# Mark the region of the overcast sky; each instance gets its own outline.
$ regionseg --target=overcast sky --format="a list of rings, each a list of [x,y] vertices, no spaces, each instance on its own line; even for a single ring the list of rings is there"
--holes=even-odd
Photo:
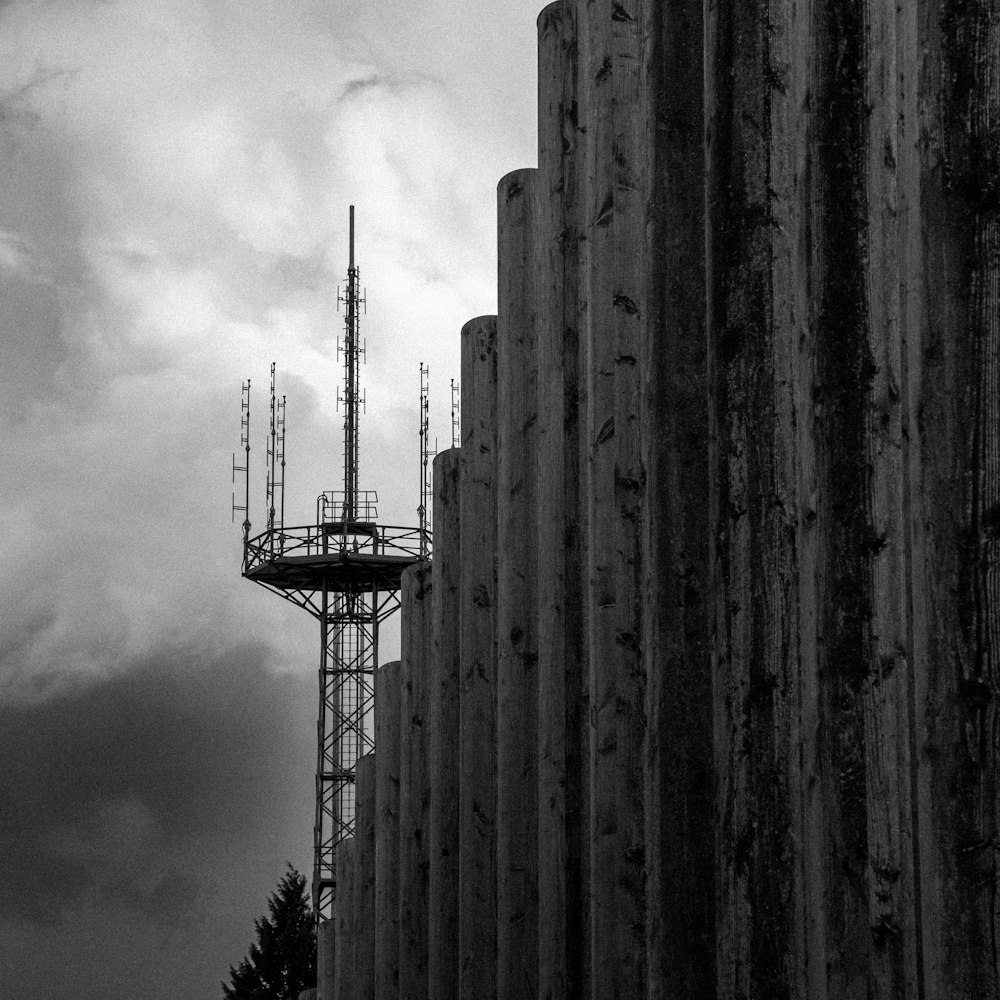
[[[312,520],[317,492],[340,484],[336,293],[346,274],[348,205],[357,205],[357,259],[368,298],[361,487],[379,491],[382,522],[411,525],[417,517],[418,362],[430,364],[432,434],[450,444],[449,380],[459,375],[458,332],[465,319],[495,310],[495,186],[503,172],[535,163],[535,22],[540,0],[481,5],[445,0],[351,4],[334,0],[0,0],[0,538],[0,746],[0,996],[7,1000],[210,1000],[253,938],[253,921],[289,860],[305,872],[310,866],[318,632],[309,616],[239,578],[240,529],[230,521],[230,454],[239,446],[240,382],[253,380],[254,443],[251,512],[256,529],[264,523],[264,431],[270,361],[287,402],[287,525]]]

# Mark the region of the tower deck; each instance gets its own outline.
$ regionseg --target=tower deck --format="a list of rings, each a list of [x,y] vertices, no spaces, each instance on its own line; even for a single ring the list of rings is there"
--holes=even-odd
[[[243,575],[254,582],[290,594],[297,592],[307,595],[326,589],[329,594],[398,591],[402,572],[421,559],[421,531],[417,528],[385,526],[373,522],[347,521],[267,530],[247,542]]]

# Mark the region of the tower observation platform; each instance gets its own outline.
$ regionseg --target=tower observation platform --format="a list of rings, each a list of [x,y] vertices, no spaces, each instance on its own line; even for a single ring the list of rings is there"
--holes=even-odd
[[[359,758],[374,750],[374,673],[379,660],[379,626],[399,608],[402,572],[428,555],[431,534],[424,528],[379,525],[375,492],[358,490],[359,448],[358,422],[363,399],[359,390],[360,360],[364,350],[358,339],[359,307],[365,303],[358,290],[359,271],[354,262],[354,206],[350,207],[350,253],[346,293],[337,299],[346,305],[344,356],[344,386],[337,399],[344,409],[344,489],[319,493],[314,523],[293,527],[284,526],[284,400],[276,401],[272,365],[270,445],[268,449],[268,521],[266,530],[253,536],[248,513],[243,523],[244,537],[242,575],[310,613],[320,625],[319,698],[314,836],[313,906],[318,921],[330,917],[335,891],[335,862],[337,845],[355,832],[355,768]],[[245,466],[232,466],[245,474],[249,494],[249,381],[243,388]]]
[[[305,526],[269,530],[249,540],[245,550],[244,577],[315,613],[319,610],[316,597],[323,594],[357,595],[373,588],[386,592],[399,590],[402,571],[421,558],[421,529],[379,525],[375,522],[330,521]]]

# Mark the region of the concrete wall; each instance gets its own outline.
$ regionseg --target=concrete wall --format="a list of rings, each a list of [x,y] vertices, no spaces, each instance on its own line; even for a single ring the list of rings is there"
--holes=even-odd
[[[374,912],[374,997],[725,999],[991,998],[1000,995],[998,917],[1000,611],[1000,10],[995,0],[724,3],[698,0],[559,0],[539,14],[539,167],[514,170],[498,184],[498,316],[473,319],[462,329],[462,449],[443,454],[434,470],[440,529],[432,564],[404,601],[404,664],[378,670],[373,884],[355,847],[354,905]]]

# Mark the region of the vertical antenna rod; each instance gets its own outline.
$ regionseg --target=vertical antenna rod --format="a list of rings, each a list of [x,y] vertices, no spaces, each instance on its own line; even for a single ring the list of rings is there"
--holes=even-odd
[[[345,522],[357,520],[359,458],[359,446],[360,360],[363,350],[359,342],[359,308],[363,303],[358,284],[359,270],[355,263],[354,230],[354,205],[349,208],[349,263],[346,294],[337,300],[345,302],[345,334],[344,393],[345,410],[344,429],[344,479],[343,518]]]
[[[283,528],[284,520],[285,476],[285,428],[286,398],[283,394],[278,404],[278,427],[279,431],[278,448],[280,463],[280,491],[279,526]]]
[[[460,393],[459,384],[455,379],[451,379],[451,411],[452,433],[452,448],[460,447],[461,443],[460,422]]]
[[[234,485],[236,472],[243,472],[245,476],[243,506],[235,504],[235,491],[233,491],[232,509],[234,521],[236,511],[242,511],[245,515],[242,523],[244,540],[244,549],[245,557],[251,524],[249,517],[250,463],[250,379],[241,385],[241,446],[245,451],[244,466],[235,465],[235,452],[232,461],[233,476],[232,480]]]
[[[428,469],[428,460],[431,454],[429,434],[429,367],[422,362],[420,362],[420,502],[418,509],[420,536],[421,558],[427,559],[428,553],[428,533],[430,529],[430,516],[429,503],[431,492]]]
[[[336,890],[336,861],[339,844],[354,833],[356,822],[355,768],[359,758],[374,749],[373,719],[375,666],[379,661],[379,626],[399,605],[403,570],[429,554],[429,518],[424,517],[418,543],[413,528],[388,528],[377,524],[376,494],[359,489],[359,414],[364,412],[364,394],[359,385],[359,367],[366,350],[359,336],[359,310],[365,303],[354,253],[354,209],[351,205],[348,278],[343,297],[339,288],[336,301],[346,303],[346,335],[343,385],[337,385],[337,406],[344,402],[344,490],[323,491],[317,499],[316,524],[284,528],[285,398],[276,393],[275,365],[271,369],[271,431],[267,450],[268,530],[251,539],[249,517],[244,521],[243,576],[279,593],[317,618],[320,625],[319,687],[314,827],[313,906],[317,920],[330,918]],[[421,503],[426,516],[430,499],[428,458],[433,454],[428,436],[426,366],[422,366]],[[246,467],[237,465],[233,454],[233,476],[249,467],[249,380],[244,386],[242,443],[247,455]],[[305,564],[293,556],[305,554]]]
[[[269,531],[273,531],[275,524],[275,491],[277,483],[276,477],[277,437],[277,415],[275,385],[275,376],[276,364],[272,361],[270,371],[270,438],[267,450],[267,526]]]

